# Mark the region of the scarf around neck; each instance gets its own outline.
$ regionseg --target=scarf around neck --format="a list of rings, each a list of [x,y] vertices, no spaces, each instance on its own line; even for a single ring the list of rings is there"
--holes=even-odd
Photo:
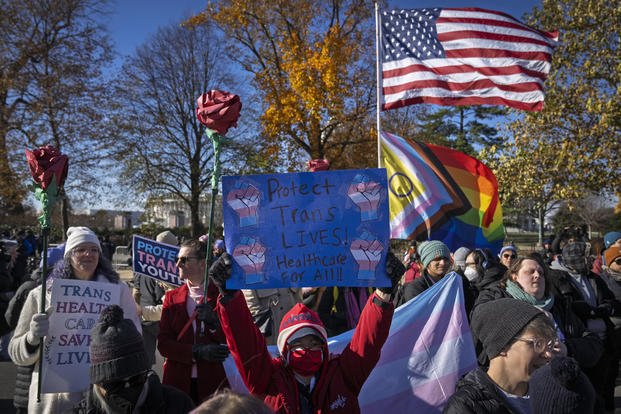
[[[514,298],[520,300],[524,301],[537,307],[544,310],[549,311],[552,307],[554,303],[554,298],[552,295],[545,297],[541,300],[538,300],[533,296],[527,293],[516,283],[510,280],[507,280],[505,289],[508,294]]]

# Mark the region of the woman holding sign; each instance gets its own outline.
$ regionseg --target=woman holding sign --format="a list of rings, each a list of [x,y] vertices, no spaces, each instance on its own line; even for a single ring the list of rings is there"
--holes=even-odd
[[[35,369],[30,387],[30,391],[28,413],[58,413],[70,409],[83,398],[83,392],[45,393],[41,393],[40,402],[37,402],[37,388],[39,380],[38,364],[39,350],[48,334],[58,337],[67,334],[72,334],[71,327],[66,327],[66,331],[50,332],[50,324],[49,317],[51,312],[39,313],[42,286],[39,286],[30,291],[22,310],[14,335],[9,345],[9,352],[14,364],[25,366],[35,364]],[[128,286],[120,281],[118,273],[114,271],[110,263],[102,254],[100,243],[95,233],[85,227],[70,227],[67,232],[67,240],[63,260],[57,264],[46,282],[46,303],[51,303],[51,293],[54,282],[60,279],[70,279],[118,284],[120,288],[120,305],[129,319],[133,321],[139,332],[142,332],[136,306]],[[87,294],[79,298],[89,307]],[[85,390],[90,384],[84,384]]]

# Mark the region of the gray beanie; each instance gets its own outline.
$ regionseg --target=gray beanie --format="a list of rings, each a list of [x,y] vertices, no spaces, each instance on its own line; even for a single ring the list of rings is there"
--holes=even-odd
[[[511,298],[502,298],[495,300],[483,303],[475,307],[473,313],[471,321],[471,326],[474,336],[480,340],[483,346],[484,351],[490,360],[499,355],[502,350],[525,328],[528,323],[536,317],[543,314],[541,310],[530,304],[524,301]]]
[[[103,310],[97,323],[91,331],[90,357],[91,361],[90,372],[90,379],[92,384],[98,384],[117,380],[136,375],[149,369],[151,365],[146,354],[142,337],[130,319],[124,319],[123,310],[119,305],[110,305]]]
[[[426,241],[420,244],[417,249],[420,260],[423,265],[423,268],[427,268],[428,264],[433,260],[437,258],[444,257],[450,259],[450,250],[443,242],[435,240],[430,241]]]
[[[471,249],[470,249],[466,247],[460,247],[455,251],[453,255],[453,259],[455,264],[456,265],[463,269],[465,267],[466,257],[471,253]]]
[[[176,246],[178,245],[178,239],[171,231],[167,230],[165,230],[157,235],[156,237],[156,241],[158,242]]]

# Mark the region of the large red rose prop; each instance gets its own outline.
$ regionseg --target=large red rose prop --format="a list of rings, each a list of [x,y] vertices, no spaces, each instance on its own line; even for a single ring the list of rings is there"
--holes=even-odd
[[[68,172],[68,157],[53,147],[49,145],[31,151],[25,150],[27,159],[33,179],[45,192],[48,187],[55,176],[57,189],[60,189],[64,183]]]
[[[202,95],[197,99],[198,105],[196,112],[198,120],[207,128],[215,131],[224,136],[230,127],[236,127],[242,105],[239,96],[231,93],[218,90],[212,90]]]

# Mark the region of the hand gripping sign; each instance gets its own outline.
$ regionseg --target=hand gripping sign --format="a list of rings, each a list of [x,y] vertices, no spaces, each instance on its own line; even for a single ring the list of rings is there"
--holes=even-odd
[[[389,220],[386,169],[366,169],[362,170],[336,170],[313,172],[236,176],[226,176],[222,178],[223,197],[226,201],[223,206],[226,245],[234,258],[231,278],[227,282],[227,287],[256,289],[286,287],[319,286],[389,286],[390,282],[384,272],[385,259],[389,244]]]

